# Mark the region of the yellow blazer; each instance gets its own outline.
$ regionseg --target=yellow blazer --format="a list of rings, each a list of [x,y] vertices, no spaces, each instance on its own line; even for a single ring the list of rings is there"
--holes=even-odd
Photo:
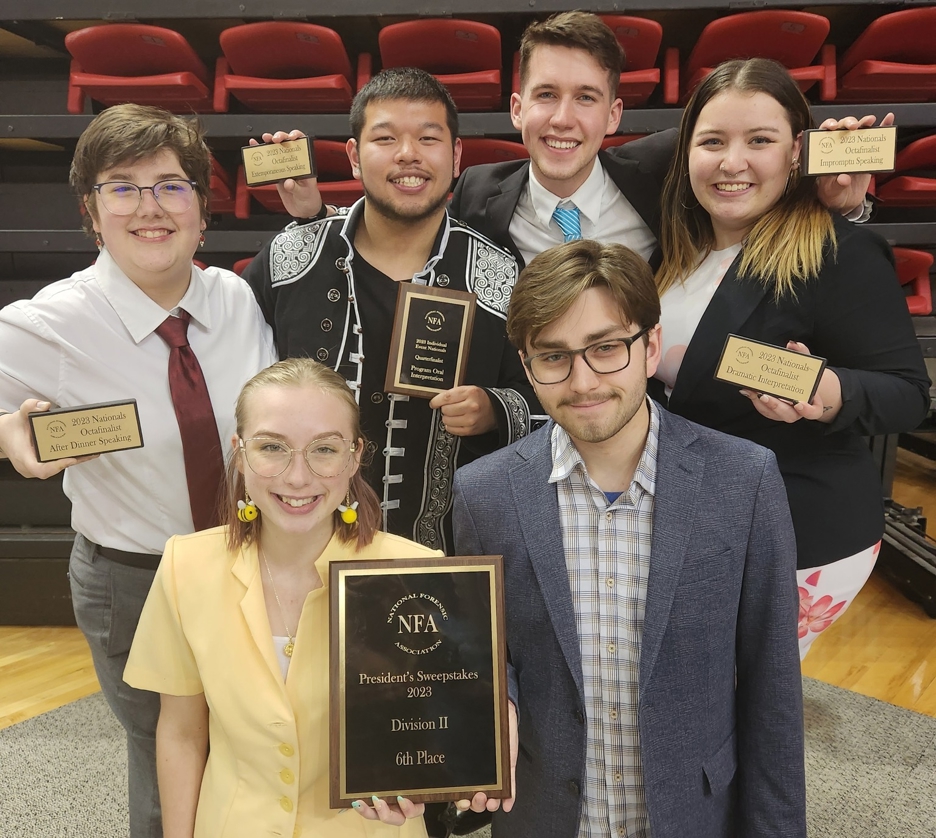
[[[333,560],[379,558],[420,558],[442,554],[400,537],[381,533],[362,551],[333,537],[315,565],[325,585],[309,593],[303,607],[287,678],[283,682],[266,610],[256,546],[231,554],[226,547],[223,527],[170,538],[145,605],[124,674],[124,681],[137,688],[173,695],[205,694],[209,710],[210,751],[200,792],[195,829],[195,838],[258,838],[268,836],[426,838],[423,819],[411,819],[401,828],[368,821],[351,811],[328,809],[328,634],[328,564]]]

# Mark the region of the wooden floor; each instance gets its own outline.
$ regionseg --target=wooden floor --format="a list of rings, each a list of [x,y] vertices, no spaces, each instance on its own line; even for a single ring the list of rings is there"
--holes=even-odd
[[[836,625],[815,642],[802,668],[806,675],[922,713],[936,717],[936,620],[929,619],[919,606],[907,600],[875,573],[854,603]],[[24,628],[0,626],[0,729],[32,717],[99,690],[85,641],[77,628]],[[936,535],[936,463],[901,450],[894,490],[895,499],[906,506],[922,506],[931,518],[930,533]]]

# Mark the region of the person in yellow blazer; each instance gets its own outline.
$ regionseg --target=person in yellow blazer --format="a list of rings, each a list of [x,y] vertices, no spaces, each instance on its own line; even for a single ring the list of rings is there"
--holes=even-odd
[[[422,804],[355,801],[354,807],[362,816],[328,807],[328,564],[334,560],[376,558],[417,558],[442,555],[414,542],[378,531],[380,502],[358,472],[364,447],[356,402],[342,377],[310,359],[290,359],[270,366],[248,382],[237,400],[234,451],[228,466],[229,520],[225,526],[169,539],[146,603],[123,677],[132,686],[162,694],[156,746],[165,838],[258,838],[262,836],[391,836],[426,838]]]

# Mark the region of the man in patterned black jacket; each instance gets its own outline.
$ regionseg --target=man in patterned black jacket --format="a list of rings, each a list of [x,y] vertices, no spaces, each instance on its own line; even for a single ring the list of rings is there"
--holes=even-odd
[[[358,94],[352,106],[348,151],[355,177],[362,181],[366,196],[345,213],[327,216],[325,206],[312,223],[289,225],[258,256],[244,273],[274,331],[280,357],[309,356],[342,372],[357,396],[373,459],[365,474],[381,499],[385,529],[444,551],[452,546],[450,516],[452,479],[456,468],[527,434],[531,411],[540,412],[517,355],[505,337],[506,311],[519,268],[511,255],[448,214],[445,205],[461,157],[456,108],[445,88],[427,73],[409,67],[378,73]],[[431,400],[386,394],[384,388],[398,281],[474,292],[477,302],[464,386],[445,391]],[[287,185],[304,191],[305,207],[318,187],[308,181]]]

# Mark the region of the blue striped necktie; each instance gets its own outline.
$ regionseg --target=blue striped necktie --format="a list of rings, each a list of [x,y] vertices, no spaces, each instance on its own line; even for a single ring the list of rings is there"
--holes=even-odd
[[[580,210],[572,203],[569,208],[564,208],[557,206],[552,216],[560,228],[564,235],[564,242],[568,242],[581,239],[582,237],[581,231]]]

